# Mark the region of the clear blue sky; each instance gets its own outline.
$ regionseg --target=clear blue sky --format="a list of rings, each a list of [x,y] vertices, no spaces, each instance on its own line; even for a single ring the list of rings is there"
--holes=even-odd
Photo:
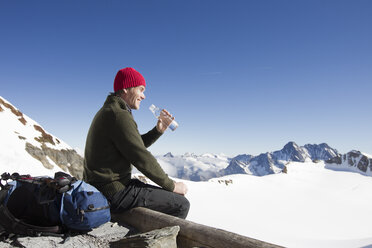
[[[254,154],[281,149],[290,140],[300,145],[326,142],[343,153],[355,149],[372,154],[372,0],[331,1],[260,0],[254,1],[173,0],[121,1],[10,1],[0,0],[0,95],[38,122],[48,131],[74,147],[84,148],[86,135],[92,119],[112,88],[115,74],[120,68],[131,66],[141,72],[147,80],[146,99],[134,114],[142,133],[153,127],[156,121],[147,107],[153,104],[167,108],[181,125],[175,132],[168,131],[150,150],[155,154],[192,152],[199,154],[206,152],[234,155],[245,153]]]

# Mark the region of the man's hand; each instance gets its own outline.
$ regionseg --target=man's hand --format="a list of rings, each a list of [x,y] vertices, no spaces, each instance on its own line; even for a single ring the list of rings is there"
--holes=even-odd
[[[173,192],[181,195],[185,195],[186,194],[188,190],[187,185],[182,182],[173,182],[175,183],[175,187],[173,191]]]
[[[158,119],[157,125],[156,127],[159,132],[164,133],[165,131],[174,119],[174,117],[167,111],[163,109]]]

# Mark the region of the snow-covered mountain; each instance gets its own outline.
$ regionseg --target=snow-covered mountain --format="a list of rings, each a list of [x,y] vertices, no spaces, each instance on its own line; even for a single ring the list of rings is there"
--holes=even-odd
[[[211,178],[220,176],[219,171],[227,167],[231,158],[223,154],[218,154],[218,155],[207,153],[200,155],[196,155],[192,153],[186,153],[183,155],[178,155],[176,156],[170,153],[168,153],[163,156],[156,156],[157,160],[163,168],[169,175],[173,177],[195,181],[203,181],[207,180]]]
[[[327,160],[326,163],[326,168],[330,169],[341,170],[351,171],[360,173],[365,175],[372,176],[372,155],[367,154],[359,151],[354,150],[345,154],[336,156]]]
[[[308,161],[327,160],[340,154],[336,150],[323,143],[318,145],[316,144],[308,144],[304,146],[299,146],[294,142],[288,142],[281,150],[272,152],[263,153],[257,156],[245,155],[240,155],[232,159],[228,167],[219,172],[221,175],[238,174],[247,174],[261,176],[278,173],[282,172],[285,168],[285,165],[289,162],[303,162]]]
[[[218,155],[210,154],[196,155],[192,153],[188,153],[178,156],[168,153],[163,156],[157,156],[157,159],[164,169],[170,176],[195,181],[204,181],[214,177],[219,177],[234,174],[248,174],[258,176],[280,173],[284,170],[287,163],[292,161],[297,162],[327,160],[339,155],[336,149],[331,148],[326,143],[318,144],[307,144],[304,146],[299,146],[294,142],[290,142],[278,151],[263,153],[257,156],[246,154],[242,154],[232,158],[222,154]]]
[[[0,154],[1,172],[7,172],[11,173],[16,172],[23,174],[42,175],[46,175],[53,176],[55,172],[62,170],[78,178],[82,178],[83,162],[83,158],[72,148],[60,139],[46,132],[43,127],[20,111],[4,98],[0,97]]]

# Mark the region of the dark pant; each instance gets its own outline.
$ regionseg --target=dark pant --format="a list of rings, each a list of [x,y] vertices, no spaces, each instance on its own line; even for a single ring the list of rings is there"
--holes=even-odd
[[[175,216],[180,218],[185,219],[188,213],[190,206],[189,201],[183,196],[176,193],[170,192],[158,187],[143,183],[136,179],[132,179],[130,183],[129,183],[124,190],[118,192],[109,200],[111,205],[111,211],[114,213],[118,213],[137,207],[144,207],[167,214]]]

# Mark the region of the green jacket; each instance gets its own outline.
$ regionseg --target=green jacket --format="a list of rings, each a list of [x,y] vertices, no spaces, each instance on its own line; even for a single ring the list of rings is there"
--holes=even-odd
[[[131,176],[132,165],[134,166],[146,176],[161,187],[169,191],[173,191],[174,187],[174,183],[163,170],[155,158],[146,148],[152,144],[162,135],[155,127],[144,135],[140,135],[136,124],[131,113],[124,100],[117,96],[110,94],[107,98],[103,106],[95,116],[90,127],[87,137],[85,149],[85,155],[83,179],[97,188],[107,197],[111,197],[117,192],[125,188],[125,185],[129,183]]]

